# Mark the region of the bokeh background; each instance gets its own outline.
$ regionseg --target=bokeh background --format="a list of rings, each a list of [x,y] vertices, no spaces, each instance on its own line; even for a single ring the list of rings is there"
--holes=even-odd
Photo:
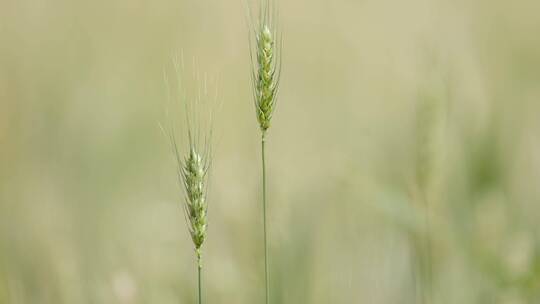
[[[280,17],[284,40],[281,94],[268,139],[272,303],[540,303],[540,22],[538,1],[346,0],[301,0],[280,2]],[[260,141],[251,98],[245,8],[242,1],[178,0],[0,0],[0,304],[118,303],[195,303],[196,273],[193,250],[181,209],[181,198],[166,137],[161,134],[157,123],[163,121],[167,95],[162,73],[178,50],[198,59],[198,69],[220,79],[218,89],[223,105],[217,116],[210,202],[209,236],[204,249],[204,291],[206,303],[262,303],[264,298],[260,196]]]

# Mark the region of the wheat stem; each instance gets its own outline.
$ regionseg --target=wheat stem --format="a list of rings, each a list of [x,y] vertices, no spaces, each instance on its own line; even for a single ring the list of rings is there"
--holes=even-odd
[[[201,304],[202,304],[202,289],[201,278],[202,270],[201,255],[201,251],[199,250],[197,250],[197,259],[198,277],[198,303]]]
[[[269,302],[269,284],[268,261],[268,255],[267,232],[267,222],[266,189],[266,176],[265,153],[265,138],[264,132],[261,139],[262,157],[262,176],[263,198],[263,221],[264,243],[264,252],[265,274],[265,294],[266,304],[270,303]]]

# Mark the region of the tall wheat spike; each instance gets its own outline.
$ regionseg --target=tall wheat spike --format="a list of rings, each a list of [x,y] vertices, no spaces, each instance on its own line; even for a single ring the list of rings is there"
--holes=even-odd
[[[268,258],[267,215],[266,179],[265,145],[267,132],[271,125],[271,120],[275,111],[281,73],[281,47],[282,45],[281,34],[277,26],[277,9],[275,3],[271,3],[270,0],[262,0],[259,6],[258,18],[255,22],[249,13],[252,11],[248,9],[249,18],[251,30],[249,37],[251,62],[252,67],[251,72],[252,88],[257,120],[261,131],[262,180],[263,196],[262,194],[264,246],[265,284],[265,294],[266,304],[268,304],[270,299]]]

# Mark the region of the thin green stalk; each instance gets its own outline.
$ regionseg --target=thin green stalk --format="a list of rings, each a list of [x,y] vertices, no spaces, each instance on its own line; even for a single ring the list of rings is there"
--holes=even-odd
[[[264,242],[264,252],[265,274],[265,288],[266,304],[269,304],[269,284],[268,261],[268,257],[267,234],[267,227],[266,204],[266,176],[265,153],[265,138],[264,132],[261,139],[262,155],[262,169],[263,203],[263,220]]]
[[[202,270],[201,257],[201,253],[198,249],[197,251],[197,259],[198,277],[198,303],[201,304],[202,304],[202,289],[201,278]]]

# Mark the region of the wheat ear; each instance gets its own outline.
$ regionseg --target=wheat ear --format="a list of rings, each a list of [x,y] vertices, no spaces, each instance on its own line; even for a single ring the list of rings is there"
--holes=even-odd
[[[171,123],[168,131],[163,130],[168,135],[177,167],[176,169],[179,183],[184,192],[184,199],[183,208],[189,232],[194,245],[197,260],[198,278],[198,304],[202,303],[202,286],[201,282],[202,264],[202,247],[207,235],[207,213],[208,209],[207,196],[208,181],[212,158],[211,149],[211,142],[213,125],[212,120],[213,112],[210,116],[210,122],[206,125],[202,124],[200,118],[201,113],[200,109],[201,105],[208,97],[207,87],[205,78],[203,91],[200,87],[196,98],[190,102],[182,88],[180,73],[180,64],[176,58],[174,63],[178,84],[178,97],[185,107],[187,144],[184,148],[185,156],[181,156],[181,149],[178,144],[175,129]],[[165,80],[170,94],[170,87],[168,79],[165,73]],[[169,94],[169,100],[173,98]]]
[[[263,0],[259,8],[258,20],[254,23],[250,14],[249,16],[250,26],[252,30],[250,34],[250,52],[252,68],[251,76],[253,91],[253,98],[255,106],[257,120],[261,131],[262,182],[263,193],[262,196],[263,218],[264,248],[265,282],[265,294],[266,304],[268,304],[270,298],[268,256],[267,217],[266,174],[265,147],[266,137],[276,105],[279,83],[281,72],[281,37],[277,27],[277,11],[276,6],[271,4],[269,0]],[[254,37],[254,43],[252,43],[252,37]]]

